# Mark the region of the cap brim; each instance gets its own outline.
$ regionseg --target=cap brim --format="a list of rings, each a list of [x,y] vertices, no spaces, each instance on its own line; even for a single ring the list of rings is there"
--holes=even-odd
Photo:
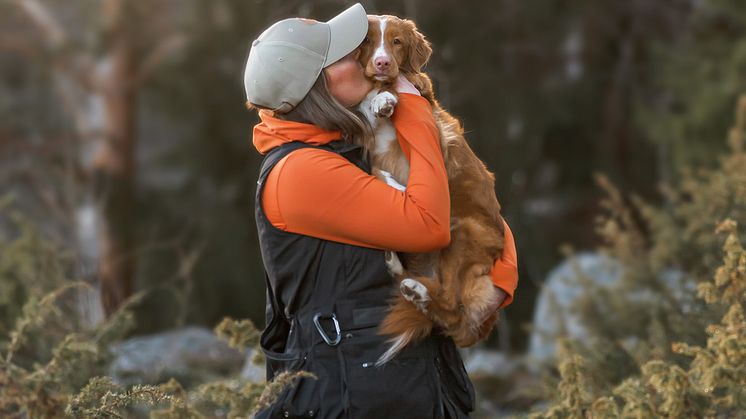
[[[366,11],[361,4],[357,3],[339,14],[327,22],[330,29],[330,43],[326,59],[322,67],[326,67],[342,58],[351,52],[361,44],[367,34],[368,28],[368,20]]]

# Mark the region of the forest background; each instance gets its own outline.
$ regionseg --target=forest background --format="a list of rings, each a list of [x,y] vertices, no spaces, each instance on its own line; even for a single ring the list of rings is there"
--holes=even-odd
[[[244,107],[242,71],[251,41],[268,25],[284,17],[305,16],[326,20],[351,3],[342,1],[176,0],[127,1],[121,0],[1,0],[0,5],[0,233],[0,258],[13,267],[9,250],[30,229],[61,258],[63,276],[91,284],[75,300],[82,324],[95,325],[115,314],[127,297],[141,290],[145,294],[130,305],[134,320],[124,337],[145,335],[190,325],[214,326],[227,316],[264,325],[264,282],[253,214],[256,179],[261,158],[251,144],[251,131],[258,118]],[[463,122],[469,143],[497,177],[496,192],[517,240],[521,279],[513,304],[505,311],[505,327],[483,346],[518,355],[527,351],[537,297],[549,272],[567,256],[560,249],[567,244],[577,250],[604,248],[619,260],[644,261],[650,273],[676,268],[704,283],[719,264],[725,236],[714,233],[717,226],[741,242],[746,221],[741,139],[735,110],[746,86],[746,7],[736,0],[576,0],[511,0],[458,2],[410,0],[398,2],[361,1],[370,14],[392,14],[413,19],[435,51],[427,67],[441,104]],[[0,279],[0,336],[12,336],[26,302],[54,289],[60,283],[37,273],[24,276],[9,268]],[[665,347],[677,337],[704,345],[704,324],[698,336],[669,332]],[[706,243],[693,245],[692,224]],[[712,182],[719,175],[728,186],[721,190]],[[700,319],[719,319],[717,309]],[[716,194],[702,203],[707,191]],[[702,263],[684,263],[702,257]]]

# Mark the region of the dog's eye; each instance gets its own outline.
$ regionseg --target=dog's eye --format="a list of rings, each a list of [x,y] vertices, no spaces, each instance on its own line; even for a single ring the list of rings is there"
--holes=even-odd
[[[401,40],[398,38],[394,38],[393,41],[392,41],[394,45],[398,45],[401,44]]]
[[[363,41],[363,43],[367,43],[370,42],[370,38],[367,36],[366,36]]]

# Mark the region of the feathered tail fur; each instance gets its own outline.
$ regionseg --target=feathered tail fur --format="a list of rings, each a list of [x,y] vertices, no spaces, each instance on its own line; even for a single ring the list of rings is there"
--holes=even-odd
[[[380,334],[394,336],[387,341],[391,344],[387,351],[379,357],[375,365],[380,366],[386,363],[396,356],[402,349],[411,343],[426,337],[431,333],[434,323],[411,302],[399,295],[389,313],[380,326]]]

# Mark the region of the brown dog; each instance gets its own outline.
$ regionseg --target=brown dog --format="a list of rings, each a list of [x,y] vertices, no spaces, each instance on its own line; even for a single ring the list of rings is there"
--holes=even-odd
[[[501,256],[504,243],[504,226],[494,188],[494,176],[476,156],[465,140],[460,122],[442,109],[435,98],[430,78],[420,71],[431,55],[431,47],[412,21],[392,16],[369,16],[369,32],[361,47],[360,59],[367,76],[376,81],[376,87],[359,107],[374,127],[375,137],[372,144],[363,144],[369,153],[374,174],[394,187],[404,191],[409,172],[409,164],[396,140],[395,131],[389,119],[398,100],[393,85],[400,73],[404,75],[432,105],[435,119],[440,130],[441,144],[448,176],[451,205],[451,241],[449,246],[435,253],[421,254],[402,254],[401,262],[394,251],[387,253],[387,262],[391,271],[400,282],[400,289],[389,313],[380,326],[380,333],[393,336],[392,345],[379,359],[378,364],[387,362],[407,344],[430,334],[434,324],[440,325],[446,335],[451,336],[458,346],[470,346],[486,337],[497,321],[497,294],[489,275],[495,260]]]

